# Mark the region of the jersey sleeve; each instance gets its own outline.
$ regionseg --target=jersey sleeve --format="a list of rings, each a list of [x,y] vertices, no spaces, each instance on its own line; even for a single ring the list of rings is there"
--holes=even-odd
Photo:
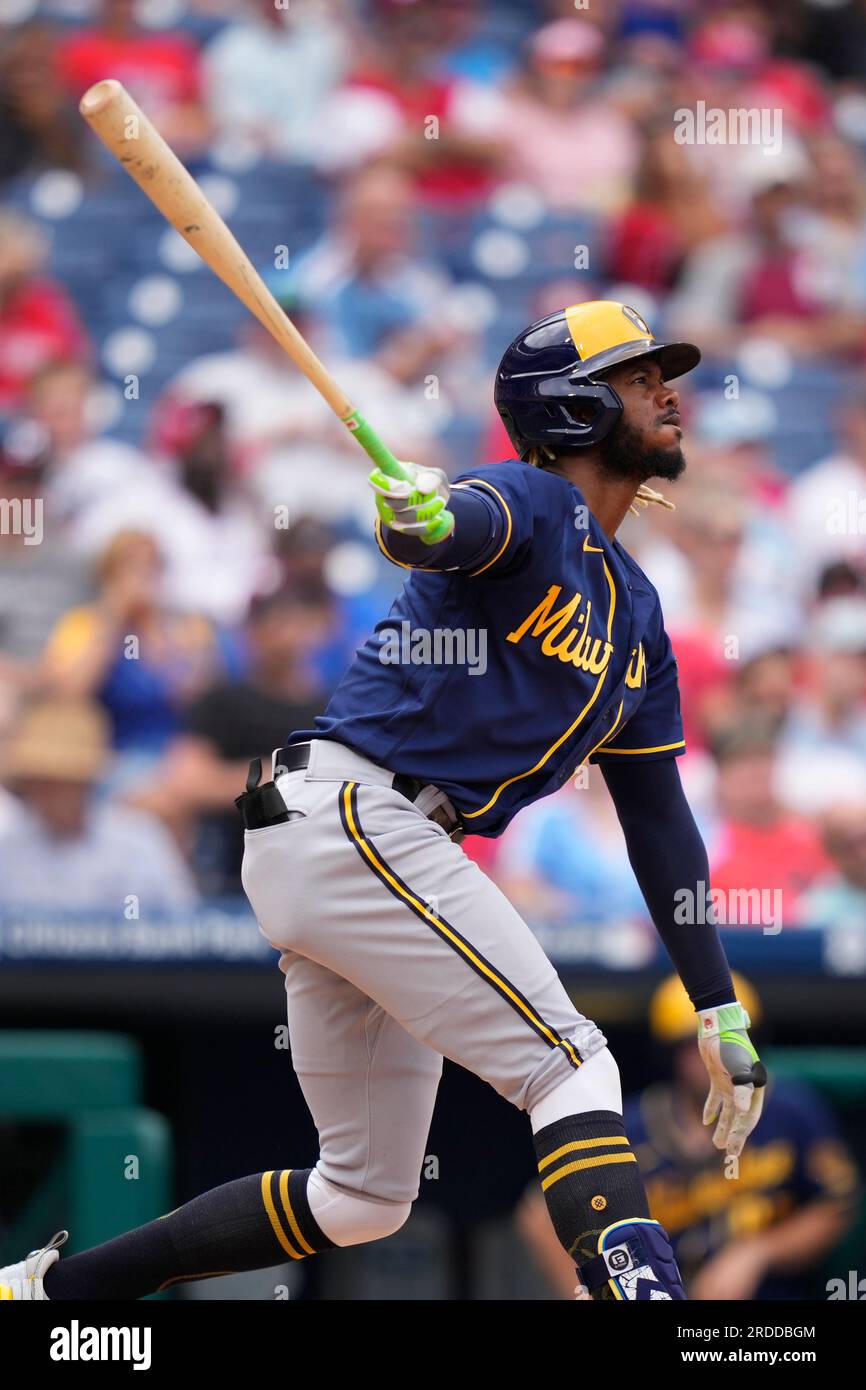
[[[664,628],[660,605],[657,605],[654,635],[632,653],[628,679],[645,682],[645,694],[636,711],[612,740],[601,748],[590,759],[591,763],[607,759],[625,762],[629,759],[649,760],[682,755],[686,750],[679,690],[677,665],[670,640]]]

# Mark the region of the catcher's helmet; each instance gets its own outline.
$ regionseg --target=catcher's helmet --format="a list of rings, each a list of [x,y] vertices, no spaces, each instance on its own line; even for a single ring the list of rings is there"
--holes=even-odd
[[[659,361],[665,381],[691,371],[700,362],[700,350],[690,343],[661,343],[655,340],[647,324],[633,308],[614,301],[597,300],[573,305],[533,324],[511,343],[500,362],[495,383],[495,402],[519,457],[525,458],[534,447],[573,448],[597,444],[608,435],[622,414],[623,402],[603,376],[608,369],[628,360],[651,355]],[[588,421],[581,421],[573,406],[591,404],[592,414]]]

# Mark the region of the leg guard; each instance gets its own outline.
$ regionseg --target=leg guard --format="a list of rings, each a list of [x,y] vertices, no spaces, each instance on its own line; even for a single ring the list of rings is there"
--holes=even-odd
[[[601,1232],[598,1238],[598,1254],[577,1266],[578,1278],[594,1297],[605,1296],[624,1301],[686,1300],[679,1272],[666,1232],[658,1222],[640,1218],[627,1218],[614,1223]]]

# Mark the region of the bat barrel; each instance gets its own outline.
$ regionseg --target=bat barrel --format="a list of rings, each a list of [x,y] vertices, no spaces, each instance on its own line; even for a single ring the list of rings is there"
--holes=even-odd
[[[91,116],[97,115],[110,103],[117,100],[123,92],[122,84],[115,79],[105,79],[91,86],[80,100],[79,107],[80,112],[85,119],[89,120]]]
[[[291,322],[205,194],[119,80],[109,78],[92,85],[80,100],[79,111],[98,137],[161,212],[219,278],[234,292],[303,372],[368,454],[391,476],[406,478],[406,470],[357,410]]]

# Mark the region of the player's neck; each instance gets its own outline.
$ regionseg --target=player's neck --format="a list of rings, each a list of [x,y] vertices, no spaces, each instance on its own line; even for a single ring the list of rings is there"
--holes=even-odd
[[[639,485],[636,481],[612,479],[603,475],[598,463],[591,451],[587,450],[579,455],[560,455],[555,464],[549,465],[547,471],[558,473],[579,488],[591,512],[609,539],[613,539],[633,502]]]

